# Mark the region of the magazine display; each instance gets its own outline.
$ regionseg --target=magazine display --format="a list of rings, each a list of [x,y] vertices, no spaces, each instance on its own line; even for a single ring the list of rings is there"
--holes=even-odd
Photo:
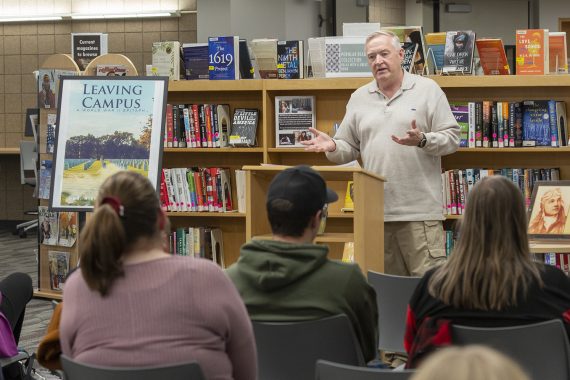
[[[63,286],[67,276],[69,272],[69,260],[70,252],[48,251],[49,266],[50,278],[50,286],[52,290],[63,290]]]

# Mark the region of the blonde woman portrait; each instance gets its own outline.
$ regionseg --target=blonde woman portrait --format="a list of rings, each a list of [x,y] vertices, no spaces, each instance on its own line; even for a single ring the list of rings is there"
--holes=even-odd
[[[568,210],[566,201],[567,197],[563,193],[560,187],[542,186],[538,188],[534,203],[533,212],[532,212],[528,230],[530,234],[564,234]]]

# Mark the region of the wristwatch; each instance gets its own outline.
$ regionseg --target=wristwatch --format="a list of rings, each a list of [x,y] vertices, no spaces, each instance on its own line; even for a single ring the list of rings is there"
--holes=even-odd
[[[421,138],[417,146],[421,148],[424,148],[427,142],[427,138],[425,134],[422,131],[421,136]]]

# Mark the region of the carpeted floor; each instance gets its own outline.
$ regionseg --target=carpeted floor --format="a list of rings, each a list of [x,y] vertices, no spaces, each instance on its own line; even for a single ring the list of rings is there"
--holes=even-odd
[[[0,227],[0,278],[3,278],[9,274],[15,272],[23,272],[28,274],[32,277],[34,285],[37,286],[37,264],[36,255],[38,244],[36,231],[29,231],[27,238],[22,239],[17,236],[12,235],[13,224],[3,223]],[[32,299],[32,301],[28,304],[19,343],[19,346],[25,349],[29,352],[35,352],[39,342],[44,335],[52,313],[52,308],[50,300],[40,299]]]

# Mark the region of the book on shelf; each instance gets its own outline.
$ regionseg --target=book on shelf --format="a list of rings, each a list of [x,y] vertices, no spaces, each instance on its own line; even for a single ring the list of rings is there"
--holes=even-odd
[[[236,190],[237,204],[238,212],[242,213],[246,213],[246,171],[239,169],[235,170],[236,186]]]
[[[229,137],[231,126],[230,108],[229,104],[218,104],[216,108],[217,116],[217,121],[219,133],[219,147],[225,147],[229,146]]]
[[[52,160],[41,160],[40,163],[39,179],[38,192],[38,198],[43,199],[50,200],[51,179],[52,165]]]
[[[58,106],[58,96],[60,77],[63,76],[74,76],[78,74],[76,71],[69,70],[49,69],[38,69],[38,108],[43,109],[56,109]]]
[[[225,268],[223,237],[222,229],[218,228],[212,228],[210,232],[211,236],[212,260],[221,267]]]
[[[290,40],[288,41],[278,41],[277,46],[277,57],[278,79],[304,79],[304,48],[302,40]]]
[[[569,142],[568,129],[566,107],[566,103],[562,101],[556,101],[556,113],[557,123],[560,146],[566,146],[570,145]]]
[[[548,29],[524,29],[520,30],[516,30],[516,75],[544,75],[548,73],[549,67],[549,33]]]
[[[312,139],[312,134],[308,128],[316,128],[316,123],[315,96],[275,96],[275,133],[276,139],[275,146],[279,148],[284,147],[303,147],[300,141],[307,141]]]
[[[475,41],[484,75],[510,75],[510,68],[507,59],[502,39],[498,38],[482,38]]]
[[[325,37],[316,37],[314,38],[310,38],[307,40],[308,50],[308,60],[310,71],[307,72],[307,76],[318,78],[324,78],[326,75],[326,52]]]
[[[445,74],[471,74],[473,70],[473,61],[475,41],[475,32],[468,30],[464,31],[448,31],[446,35],[446,42],[444,54],[444,63],[442,72]]]
[[[414,67],[414,59],[416,55],[418,47],[418,44],[409,42],[402,43],[402,47],[404,51],[404,56],[401,64],[404,71],[411,72]]]
[[[161,206],[168,211],[175,212],[230,212],[234,211],[231,188],[231,178],[229,169],[225,168],[211,167],[192,167],[188,168],[163,168],[161,175],[160,194]]]
[[[211,260],[219,265],[223,268],[225,267],[223,252],[223,231],[219,228],[206,226],[194,227],[176,227],[169,235],[169,241],[170,253],[174,255],[185,256],[200,258]]]
[[[342,257],[340,261],[347,263],[354,263],[354,242],[345,242],[344,244]]]
[[[128,70],[126,66],[125,65],[117,64],[98,64],[96,67],[96,76],[125,76],[128,74]]]
[[[460,128],[460,143],[459,147],[468,147],[469,143],[469,106],[468,102],[451,102],[450,104],[451,110]]]
[[[416,53],[413,60],[414,63],[412,72],[418,74],[422,74],[427,71],[429,72],[425,57],[426,57],[426,43],[424,39],[423,28],[422,26],[390,26],[388,27],[382,27],[381,29],[393,32],[399,38],[402,48],[404,43],[414,43],[418,45]]]
[[[239,55],[239,36],[220,36],[216,37],[208,37],[209,65],[209,80],[238,80],[240,75],[239,68],[239,64],[240,60]]]
[[[209,55],[208,43],[185,43],[181,45],[185,71],[185,79],[190,80],[209,79]]]
[[[71,33],[71,51],[72,57],[79,67],[80,71],[84,71],[88,64],[95,58],[108,53],[108,35],[104,33]]]
[[[427,47],[428,66],[430,67],[431,73],[436,74],[440,74],[442,70],[444,63],[444,54],[446,39],[446,32],[438,32],[436,33],[428,33],[425,35],[425,39]]]
[[[229,145],[235,147],[249,147],[256,146],[256,136],[259,119],[259,109],[254,109],[238,108],[234,110],[233,119],[231,126],[231,130],[229,138]]]
[[[180,43],[177,41],[164,41],[162,42],[153,42],[152,49],[152,68],[156,71],[156,75],[161,76],[168,76],[169,80],[176,81],[180,80]]]
[[[69,272],[70,260],[70,252],[52,251],[48,251],[49,270],[50,280],[50,288],[53,290],[62,291],[63,289],[66,278]]]
[[[534,100],[532,101],[523,101],[523,146],[527,147],[542,146],[551,146],[551,131],[549,105],[547,100]]]
[[[58,213],[56,212],[49,211],[47,206],[38,206],[38,216],[39,236],[40,244],[49,245],[57,245],[58,241],[58,236],[59,232],[58,225]]]
[[[325,37],[325,77],[333,78],[336,77],[372,77],[365,50],[365,43],[366,37]]]
[[[259,74],[261,79],[275,79],[278,77],[277,58],[277,39],[272,39],[264,38],[262,39],[253,39],[250,44],[253,55],[255,56],[255,60]]]
[[[251,56],[248,43],[246,39],[239,39],[239,61],[240,79],[253,79],[255,71],[251,60]]]
[[[341,209],[341,212],[353,212],[354,210],[354,181],[348,181],[347,184],[346,192],[345,196],[344,205]]]
[[[567,39],[566,32],[548,32],[549,46],[549,73],[554,74],[568,74]]]
[[[58,226],[59,230],[58,245],[66,247],[72,247],[77,239],[78,235],[77,212],[59,212],[59,217]]]

